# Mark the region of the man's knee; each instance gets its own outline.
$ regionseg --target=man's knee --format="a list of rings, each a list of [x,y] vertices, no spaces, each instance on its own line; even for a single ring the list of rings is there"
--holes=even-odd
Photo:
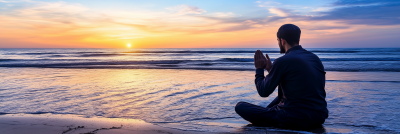
[[[240,116],[240,113],[243,113],[245,105],[246,105],[246,102],[241,102],[243,101],[239,102],[238,102],[235,107],[236,114],[237,112]]]

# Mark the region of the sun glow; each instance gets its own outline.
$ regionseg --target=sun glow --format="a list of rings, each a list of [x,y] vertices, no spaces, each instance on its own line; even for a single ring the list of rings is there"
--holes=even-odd
[[[357,12],[363,17],[347,19],[334,17],[344,12],[341,8],[358,11],[357,9],[368,11],[370,6],[383,7],[387,4],[376,4],[364,6],[359,6],[348,5],[344,7],[339,4],[335,4],[325,9],[323,5],[330,4],[331,1],[318,2],[294,3],[299,5],[286,5],[290,2],[283,3],[271,2],[239,2],[233,1],[228,3],[239,8],[220,9],[221,6],[226,6],[226,2],[216,1],[210,2],[219,6],[209,6],[200,2],[177,0],[173,2],[155,2],[151,0],[145,2],[127,1],[115,3],[108,1],[95,1],[99,4],[92,5],[92,1],[79,3],[75,0],[69,2],[54,0],[0,0],[0,48],[244,48],[260,48],[268,47],[277,48],[276,41],[276,32],[281,25],[291,23],[300,27],[302,31],[301,43],[310,47],[350,47],[374,47],[379,39],[387,41],[385,46],[399,47],[395,42],[400,27],[396,22],[397,18],[385,18],[398,8],[394,6],[387,6],[387,10],[380,10],[372,11],[380,17],[374,17],[368,16],[369,12]],[[314,5],[300,10],[296,8],[310,4]],[[139,7],[151,5],[151,10]],[[359,40],[363,37],[375,37],[367,40]],[[392,36],[381,36],[388,33]],[[249,10],[238,10],[244,8]],[[112,3],[112,7],[107,5]],[[249,14],[243,16],[240,14]],[[131,9],[131,5],[135,6]]]

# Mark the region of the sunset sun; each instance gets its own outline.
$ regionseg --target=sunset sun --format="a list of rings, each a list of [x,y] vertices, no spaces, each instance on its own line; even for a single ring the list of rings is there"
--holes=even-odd
[[[127,43],[127,47],[131,48],[129,47],[133,46],[129,43],[128,45]]]

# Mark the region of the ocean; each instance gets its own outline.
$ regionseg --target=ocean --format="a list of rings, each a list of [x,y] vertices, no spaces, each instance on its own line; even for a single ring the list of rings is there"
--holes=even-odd
[[[51,68],[98,68],[121,69],[185,69],[208,70],[254,70],[253,60],[253,56],[256,49],[251,48],[249,49],[238,48],[230,49],[218,49],[215,48],[211,49],[0,49],[0,67],[28,67]],[[382,48],[380,49],[372,48],[311,48],[307,49],[319,56],[325,67],[325,71],[381,71],[400,72],[400,48]],[[269,54],[271,61],[281,56],[278,49],[259,49],[263,52]]]
[[[253,56],[256,48],[213,48],[211,49],[0,49],[0,114],[16,113],[37,114],[45,113],[82,115],[89,118],[95,116],[110,118],[126,118],[139,119],[164,127],[185,130],[213,132],[238,130],[261,131],[268,129],[287,132],[292,131],[274,128],[267,128],[249,127],[247,122],[240,118],[234,111],[234,107],[238,101],[245,101],[266,107],[277,95],[277,91],[266,98],[259,97],[254,85],[254,71]],[[331,133],[400,133],[400,91],[400,48],[305,48],[319,56],[327,72],[326,79],[326,87],[329,116],[324,125],[326,132]],[[272,60],[282,56],[277,49],[262,48],[261,51],[268,54]]]

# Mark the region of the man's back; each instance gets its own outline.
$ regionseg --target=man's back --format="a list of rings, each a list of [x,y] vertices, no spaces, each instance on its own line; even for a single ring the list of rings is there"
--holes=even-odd
[[[295,46],[288,50],[285,55],[275,60],[268,75],[264,77],[264,69],[260,68],[256,69],[256,77],[255,82],[258,93],[262,97],[268,97],[276,88],[278,85],[278,95],[276,104],[272,101],[270,105],[277,105],[278,111],[284,111],[285,114],[278,114],[279,118],[286,120],[286,123],[293,122],[288,124],[297,124],[301,128],[305,120],[310,120],[315,121],[311,124],[322,124],[328,116],[327,104],[325,99],[326,95],[325,90],[325,73],[324,68],[319,58],[314,54],[304,49],[300,46]]]
[[[275,60],[273,67],[277,67],[277,71],[282,71],[283,76],[280,81],[279,87],[280,92],[283,92],[279,95],[286,99],[283,99],[284,103],[283,108],[288,109],[301,109],[322,111],[328,114],[327,105],[325,99],[326,95],[325,90],[325,73],[324,68],[319,58],[314,54],[304,49],[300,45],[292,48],[283,56]]]

